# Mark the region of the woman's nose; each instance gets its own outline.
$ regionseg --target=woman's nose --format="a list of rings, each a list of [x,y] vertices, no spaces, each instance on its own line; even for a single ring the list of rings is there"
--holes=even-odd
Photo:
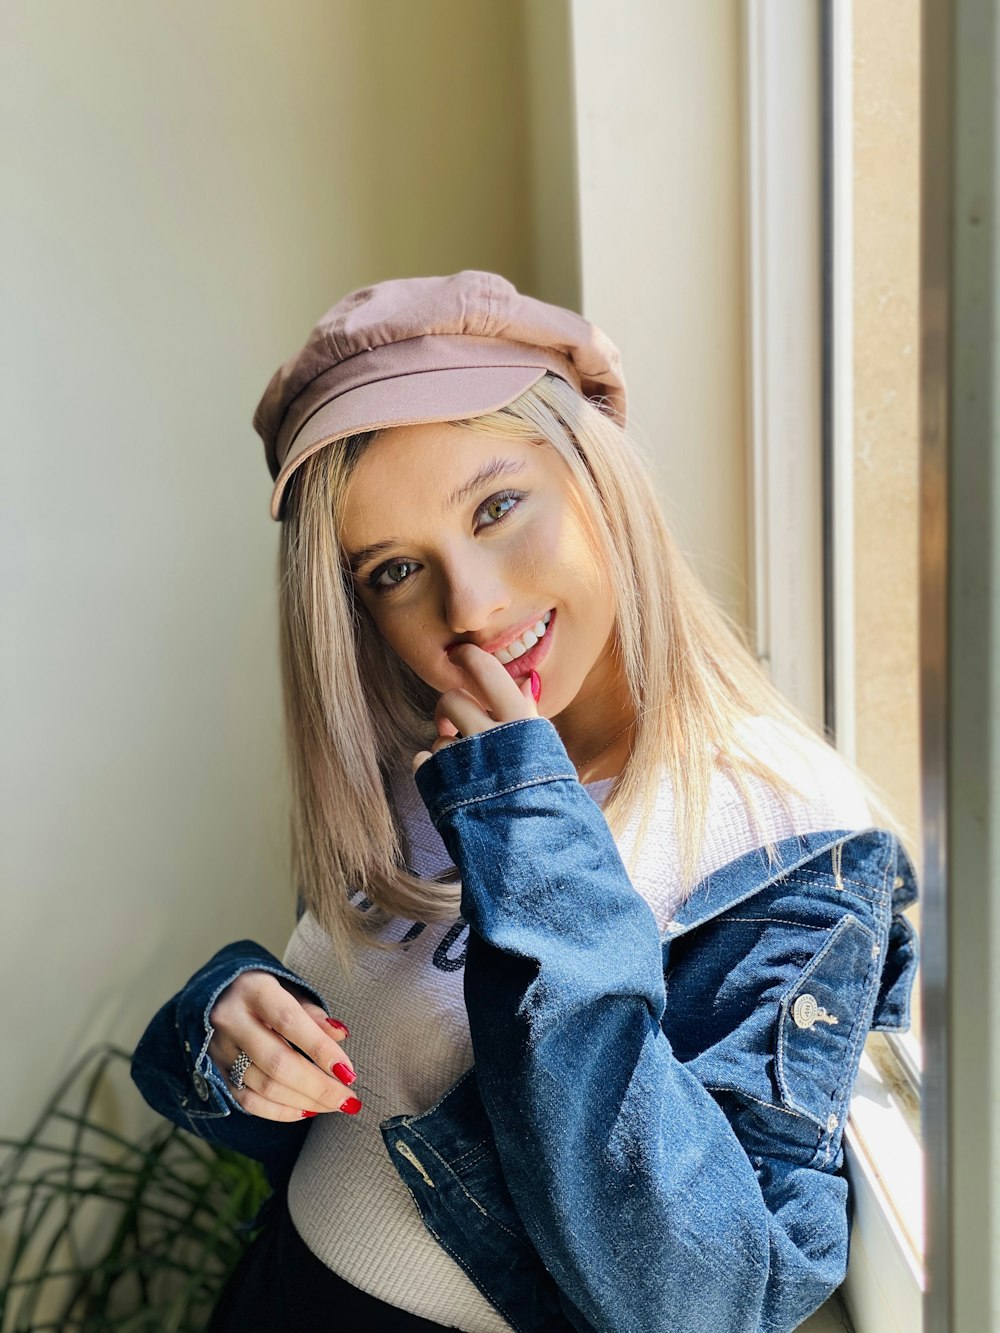
[[[504,586],[485,570],[472,567],[457,567],[445,572],[444,616],[451,632],[457,634],[474,633],[491,624],[497,623],[509,603],[509,595]]]

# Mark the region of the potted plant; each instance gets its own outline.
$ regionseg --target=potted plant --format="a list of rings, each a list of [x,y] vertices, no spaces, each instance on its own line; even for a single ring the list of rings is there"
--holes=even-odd
[[[260,1165],[226,1148],[211,1145],[165,1121],[133,1141],[111,1128],[118,1090],[127,1083],[130,1054],[108,1043],[89,1048],[54,1092],[24,1139],[0,1138],[6,1156],[0,1167],[0,1332],[9,1333],[44,1329],[67,1333],[73,1330],[154,1330],[158,1333],[202,1333],[225,1280],[256,1233],[253,1223],[271,1190]]]

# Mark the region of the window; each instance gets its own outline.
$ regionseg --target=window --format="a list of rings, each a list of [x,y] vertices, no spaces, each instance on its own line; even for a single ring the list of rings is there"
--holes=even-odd
[[[745,11],[746,158],[748,249],[753,617],[758,652],[777,684],[877,782],[909,833],[908,846],[920,875],[918,564],[919,431],[918,426],[919,8],[889,2],[784,8],[750,0]],[[856,1203],[850,1267],[842,1297],[858,1333],[914,1332],[922,1327],[923,1249],[923,1154],[920,1139],[920,1002],[906,1038],[872,1035],[866,1047],[844,1144]]]

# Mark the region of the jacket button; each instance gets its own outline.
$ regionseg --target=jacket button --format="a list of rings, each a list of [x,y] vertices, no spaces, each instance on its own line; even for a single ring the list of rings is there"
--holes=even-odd
[[[193,1084],[198,1097],[203,1101],[207,1101],[209,1097],[209,1086],[206,1079],[199,1071],[195,1070],[192,1077]]]
[[[801,1028],[811,1028],[816,1021],[818,1013],[818,1006],[814,996],[808,993],[803,993],[796,1000],[793,1006],[792,1015],[794,1022]]]

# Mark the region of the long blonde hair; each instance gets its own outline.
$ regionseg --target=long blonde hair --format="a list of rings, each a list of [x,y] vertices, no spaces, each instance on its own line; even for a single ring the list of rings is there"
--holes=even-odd
[[[426,923],[459,916],[461,887],[455,876],[426,880],[407,870],[405,835],[392,799],[391,778],[434,739],[436,694],[384,642],[354,591],[340,541],[346,492],[357,462],[379,435],[369,430],[312,454],[291,477],[278,553],[281,667],[291,791],[292,873],[303,903],[329,937],[344,972],[351,973],[353,946],[399,947],[373,934],[393,916]],[[783,798],[798,789],[741,744],[736,731],[744,720],[762,715],[777,719],[806,741],[834,748],[773,685],[747,645],[740,627],[718,606],[692,570],[666,526],[643,446],[595,404],[549,373],[504,408],[455,424],[498,437],[555,448],[570,469],[572,500],[590,532],[597,560],[611,582],[616,608],[616,648],[637,714],[632,752],[603,809],[611,832],[619,836],[631,811],[640,810],[634,857],[650,824],[665,766],[673,783],[681,878],[689,891],[693,888],[715,769],[724,766],[755,821],[755,803],[747,779],[754,774]],[[878,786],[843,756],[838,757],[882,823],[904,841],[907,836]],[[775,847],[761,834],[769,856]]]

